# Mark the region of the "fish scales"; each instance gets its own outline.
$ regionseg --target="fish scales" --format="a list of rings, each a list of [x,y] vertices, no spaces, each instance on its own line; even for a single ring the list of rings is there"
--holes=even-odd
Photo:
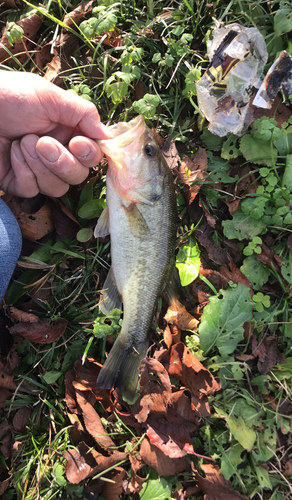
[[[121,330],[98,378],[97,385],[102,389],[118,385],[127,399],[131,399],[135,393],[138,377],[138,367],[148,348],[149,331],[157,298],[166,288],[173,275],[175,269],[174,258],[174,251],[176,232],[176,204],[172,174],[156,143],[153,134],[146,126],[142,117],[138,117],[128,124],[131,132],[131,122],[139,121],[138,135],[132,142],[138,141],[141,133],[141,142],[131,161],[136,162],[139,176],[133,176],[133,166],[129,177],[121,169],[126,169],[130,161],[128,155],[115,161],[120,165],[117,171],[114,163],[110,162],[110,153],[114,158],[114,148],[109,153],[106,147],[105,152],[109,159],[109,167],[107,175],[107,193],[108,227],[111,238],[111,274],[113,282],[123,303],[123,321]],[[150,145],[155,149],[155,153],[149,159],[143,148]],[[117,178],[122,175],[121,185]],[[122,183],[124,189],[120,189]]]

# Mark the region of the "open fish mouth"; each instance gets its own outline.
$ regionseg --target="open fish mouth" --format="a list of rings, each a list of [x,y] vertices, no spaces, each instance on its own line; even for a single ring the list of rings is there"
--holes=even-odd
[[[108,127],[108,131],[110,138],[108,139],[96,140],[103,153],[109,156],[113,159],[120,158],[124,156],[127,156],[132,153],[135,148],[135,143],[141,136],[145,130],[146,125],[142,115],[139,115],[129,122],[121,122]]]

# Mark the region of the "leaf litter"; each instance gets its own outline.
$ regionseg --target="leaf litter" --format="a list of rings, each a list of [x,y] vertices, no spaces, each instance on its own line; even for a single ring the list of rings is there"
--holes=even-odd
[[[85,307],[79,297],[71,303],[69,278],[82,267],[76,255],[66,256],[58,267],[61,278],[49,276],[57,306],[48,314],[46,294],[27,293],[35,281],[43,292],[47,282],[34,276],[24,283],[23,295],[17,295],[16,308],[6,312],[15,325],[8,324],[15,344],[8,355],[2,356],[0,367],[0,406],[6,414],[1,423],[1,449],[8,463],[20,443],[15,437],[26,430],[35,416],[33,398],[27,406],[21,399],[21,409],[16,405],[6,410],[21,375],[17,368],[31,356],[29,342],[57,344],[43,353],[53,352],[51,362],[40,363],[42,373],[61,373],[62,377],[45,388],[54,391],[61,389],[63,374],[65,379],[67,409],[63,407],[61,412],[71,424],[70,438],[75,447],[67,446],[62,451],[66,461],[64,473],[71,485],[84,485],[84,490],[113,500],[124,495],[152,499],[160,487],[162,497],[212,499],[257,497],[259,490],[265,498],[270,498],[272,488],[276,488],[275,499],[282,500],[282,492],[278,497],[280,480],[273,466],[283,475],[291,473],[291,459],[289,455],[291,406],[291,361],[289,343],[292,336],[289,303],[291,263],[284,244],[290,249],[289,224],[284,223],[285,205],[290,206],[289,193],[284,192],[285,203],[277,196],[272,162],[266,165],[262,152],[274,149],[288,143],[290,111],[277,97],[271,110],[254,109],[255,119],[266,117],[276,120],[277,127],[285,131],[277,145],[265,142],[268,128],[247,133],[244,140],[237,140],[231,135],[218,146],[205,144],[205,130],[194,146],[192,135],[188,146],[197,153],[188,153],[186,147],[169,136],[161,148],[174,174],[182,235],[194,228],[201,254],[200,274],[188,287],[196,305],[191,307],[176,303],[165,309],[162,334],[154,337],[157,347],[141,364],[140,391],[137,401],[131,406],[121,400],[117,391],[99,391],[95,385],[101,365],[88,355],[84,332],[92,334],[91,325],[100,321],[102,331],[100,352],[93,351],[96,359],[104,359],[106,343],[118,330],[118,322],[87,314],[103,282],[103,270],[94,274],[94,287],[84,288]],[[23,235],[36,245],[36,252],[41,255],[39,240],[44,248],[50,236],[69,241],[66,249],[74,253],[71,246],[77,232],[84,224],[68,199],[47,202],[27,211],[19,200],[15,200],[15,213],[20,219]],[[51,52],[51,44],[43,44],[36,56],[37,65],[50,81],[63,85],[67,77],[75,79],[71,57],[80,46],[78,37],[63,29]],[[106,49],[120,47],[125,34],[116,27],[100,33],[94,39]],[[79,63],[93,67],[84,69],[85,77],[103,81],[103,74],[95,65],[92,51],[81,49]],[[62,20],[73,28],[91,15],[91,2],[78,6]],[[131,99],[142,100],[149,90],[141,77],[135,83]],[[30,51],[33,34],[11,47],[4,43],[13,53]],[[262,237],[259,252],[246,257],[242,250],[248,247],[254,236]],[[257,311],[252,296],[256,291],[271,299],[271,304]],[[1,495],[11,482],[11,471],[0,467],[0,489]],[[260,199],[263,188],[265,197],[275,198],[275,206],[261,212]],[[57,291],[62,280],[71,305],[64,309]],[[75,353],[67,338],[80,326],[82,331]],[[83,257],[90,262],[91,249],[90,244],[82,246]],[[160,143],[164,134],[155,117],[153,122]],[[221,468],[200,457],[201,452],[221,463]],[[117,64],[116,53],[108,51],[106,56],[113,64]],[[21,396],[34,394],[30,384],[24,393],[19,389]],[[44,409],[48,397],[45,391],[40,398]],[[3,64],[13,62],[5,50]],[[146,28],[139,28],[136,34],[145,36]],[[155,22],[148,31],[153,36],[156,31]],[[51,262],[42,255],[38,263]],[[252,485],[247,491],[241,480]],[[55,354],[63,349],[63,360]],[[4,2],[7,8],[13,7],[13,2]],[[54,407],[55,394],[49,400]],[[178,484],[168,479],[174,475]],[[53,322],[44,317],[51,314]],[[257,415],[251,424],[251,415]]]

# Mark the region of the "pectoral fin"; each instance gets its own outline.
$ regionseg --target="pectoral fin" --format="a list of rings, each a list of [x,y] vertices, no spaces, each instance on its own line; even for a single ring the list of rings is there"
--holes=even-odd
[[[104,284],[104,291],[99,304],[99,307],[102,313],[108,316],[112,310],[116,308],[118,309],[122,309],[122,305],[116,285],[115,284],[112,269],[110,269]]]
[[[110,234],[109,227],[109,213],[108,206],[106,206],[98,220],[97,224],[95,228],[94,233],[95,238],[104,237]]]
[[[123,207],[129,223],[129,227],[131,232],[134,237],[146,239],[150,238],[150,231],[146,221],[141,213],[138,208],[136,204],[132,203],[127,207]]]

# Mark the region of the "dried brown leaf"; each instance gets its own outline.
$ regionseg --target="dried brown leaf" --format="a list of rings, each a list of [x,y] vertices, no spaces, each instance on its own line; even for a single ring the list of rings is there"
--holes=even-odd
[[[4,389],[8,389],[13,391],[16,389],[16,385],[13,380],[13,376],[11,375],[9,375],[1,370],[0,371],[0,386],[1,390]]]
[[[200,489],[204,494],[204,500],[250,500],[244,495],[242,495],[236,491],[232,489],[231,483],[225,479],[223,475],[219,471],[219,467],[211,464],[203,464],[201,467],[205,474],[204,478],[197,473],[196,474],[196,478]]]
[[[54,225],[59,238],[63,239],[67,237],[71,237],[75,238],[77,233],[81,228],[80,224],[78,222],[71,212],[67,208],[59,199],[54,199],[55,202],[53,208],[53,213]]]
[[[140,450],[141,458],[145,464],[155,469],[159,476],[169,476],[184,471],[186,467],[185,457],[179,458],[170,458],[166,455],[158,448],[149,442],[148,438],[144,437],[142,441]]]
[[[98,452],[94,448],[90,448],[85,442],[81,442],[75,450],[67,450],[64,454],[66,461],[66,476],[69,482],[73,484],[77,484],[81,481],[90,476],[93,476],[104,470],[106,470],[121,461],[126,459],[126,454],[115,450],[113,454],[109,456],[105,456]]]
[[[77,7],[70,12],[64,16],[63,22],[66,26],[67,27],[73,28],[80,24],[85,18],[86,14],[91,12],[92,10],[92,6],[94,2],[94,0],[88,0],[90,1],[80,3]]]
[[[90,472],[92,472],[92,467],[86,462],[87,457],[82,456],[77,449],[65,450],[64,457],[66,459],[66,463],[65,470],[66,476],[69,482],[73,484],[77,484],[89,476]]]
[[[258,346],[257,340],[254,335],[252,338],[252,351],[254,356],[259,358],[258,360],[257,367],[260,374],[266,374],[270,372],[274,367],[278,363],[285,363],[285,358],[284,354],[279,351],[278,346],[278,339],[271,336],[265,337]]]
[[[70,435],[73,442],[76,447],[78,444],[86,439],[86,432],[83,426],[80,421],[79,416],[73,413],[67,412],[67,415],[72,425],[70,429]]]
[[[285,464],[284,471],[284,475],[292,475],[292,457],[290,460],[289,458]]]
[[[49,199],[44,203],[38,211],[33,213],[33,214],[26,212],[22,209],[21,202],[17,197],[6,193],[2,198],[15,216],[20,228],[22,236],[30,241],[37,241],[47,234],[48,234],[54,229],[54,225],[52,209],[52,203]]]
[[[271,269],[275,268],[278,273],[281,273],[281,267],[282,259],[272,250],[264,243],[263,244],[262,242],[261,247],[262,250],[260,254],[257,254],[257,258],[263,263],[268,265]]]
[[[170,305],[164,318],[168,323],[174,325],[178,328],[182,330],[196,330],[198,325],[198,320],[194,318],[178,300],[172,300]]]
[[[76,361],[74,366],[75,376],[75,380],[74,387],[82,391],[87,390],[92,392],[94,396],[96,401],[100,401],[105,409],[108,411],[111,409],[111,402],[109,392],[108,390],[102,390],[96,387],[96,383],[98,375],[102,367],[102,365],[91,358],[87,358],[87,360],[83,365],[81,359]]]
[[[68,371],[65,376],[65,390],[66,402],[67,406],[72,413],[77,414],[81,414],[81,409],[77,406],[75,390],[73,386],[73,382],[75,381],[75,373],[73,369],[69,371]]]
[[[34,323],[39,321],[39,317],[34,314],[25,312],[14,307],[10,307],[9,310],[9,315],[12,320],[19,322],[25,322]]]
[[[12,58],[3,47],[3,44],[14,55],[16,55],[19,62],[23,62],[27,59],[28,55],[28,51],[35,47],[32,42],[35,39],[38,31],[42,23],[42,18],[36,14],[31,15],[16,22],[24,31],[24,35],[22,39],[15,42],[13,46],[10,45],[6,36],[6,28],[4,28],[2,37],[0,41],[2,45],[0,48],[0,63],[10,64],[13,62]]]
[[[64,333],[68,324],[68,321],[62,318],[58,318],[55,323],[55,325],[52,325],[45,321],[38,321],[37,323],[21,322],[15,325],[9,329],[10,333],[20,335],[30,341],[39,343],[44,344],[48,344],[54,342],[60,338]]]
[[[240,283],[244,284],[246,286],[252,290],[251,284],[250,282],[242,272],[237,267],[234,263],[230,256],[228,254],[228,261],[229,269],[226,264],[221,266],[220,271],[223,277],[224,278],[228,281],[232,281],[237,284]]]
[[[0,396],[0,409],[5,408],[5,404],[6,400],[10,399],[11,395],[11,394],[10,390],[2,388],[1,387]],[[0,373],[1,375],[1,371]]]
[[[105,486],[103,487],[102,494],[105,500],[120,500],[123,489],[123,483],[127,476],[127,472],[120,467],[117,467],[106,476],[112,481],[114,481],[114,483],[105,482]]]
[[[16,432],[24,432],[29,421],[32,412],[30,408],[26,406],[24,406],[19,409],[14,416],[13,421],[13,427]]]
[[[195,236],[197,241],[201,245],[206,249],[209,259],[219,265],[228,264],[227,250],[216,244],[213,238],[214,230],[209,226],[207,222],[206,221],[195,230]]]
[[[7,478],[1,481],[0,482],[0,496],[4,494],[9,483],[11,479],[12,473],[12,471],[9,471],[8,476]]]
[[[250,106],[253,110],[254,114],[254,120],[255,120],[264,116],[275,119],[277,122],[277,126],[280,127],[285,122],[287,122],[291,115],[291,109],[284,104],[281,97],[277,95],[270,109],[258,108],[252,105]]]
[[[150,443],[160,449],[163,453],[171,458],[180,458],[188,454],[195,454],[191,441],[190,433],[194,432],[198,427],[193,423],[185,421],[184,423],[180,423],[170,422],[167,417],[155,418],[151,414],[146,423],[147,427],[146,435],[149,439]]]
[[[11,425],[7,423],[9,422],[5,418],[0,424],[0,443],[1,441],[0,449],[5,458],[9,458],[12,456],[13,450],[13,438],[11,429]]]
[[[98,445],[105,449],[111,448],[115,448],[115,444],[105,430],[103,426],[100,418],[98,414],[90,403],[86,398],[84,393],[80,390],[76,390],[76,398],[77,402],[81,409],[85,426],[90,435],[94,438]]]
[[[133,413],[138,422],[141,423],[146,421],[150,412],[153,413],[166,414],[168,406],[171,402],[172,398],[171,385],[168,373],[160,362],[153,358],[146,358],[141,361],[142,367],[140,381],[140,396],[132,408]]]
[[[203,396],[212,395],[217,391],[221,389],[221,385],[196,357],[182,342],[181,342],[171,347],[168,373],[176,378],[196,396],[200,398]]]
[[[166,140],[161,148],[161,151],[168,165],[171,170],[176,169],[180,160],[176,147],[171,135],[166,139]]]

